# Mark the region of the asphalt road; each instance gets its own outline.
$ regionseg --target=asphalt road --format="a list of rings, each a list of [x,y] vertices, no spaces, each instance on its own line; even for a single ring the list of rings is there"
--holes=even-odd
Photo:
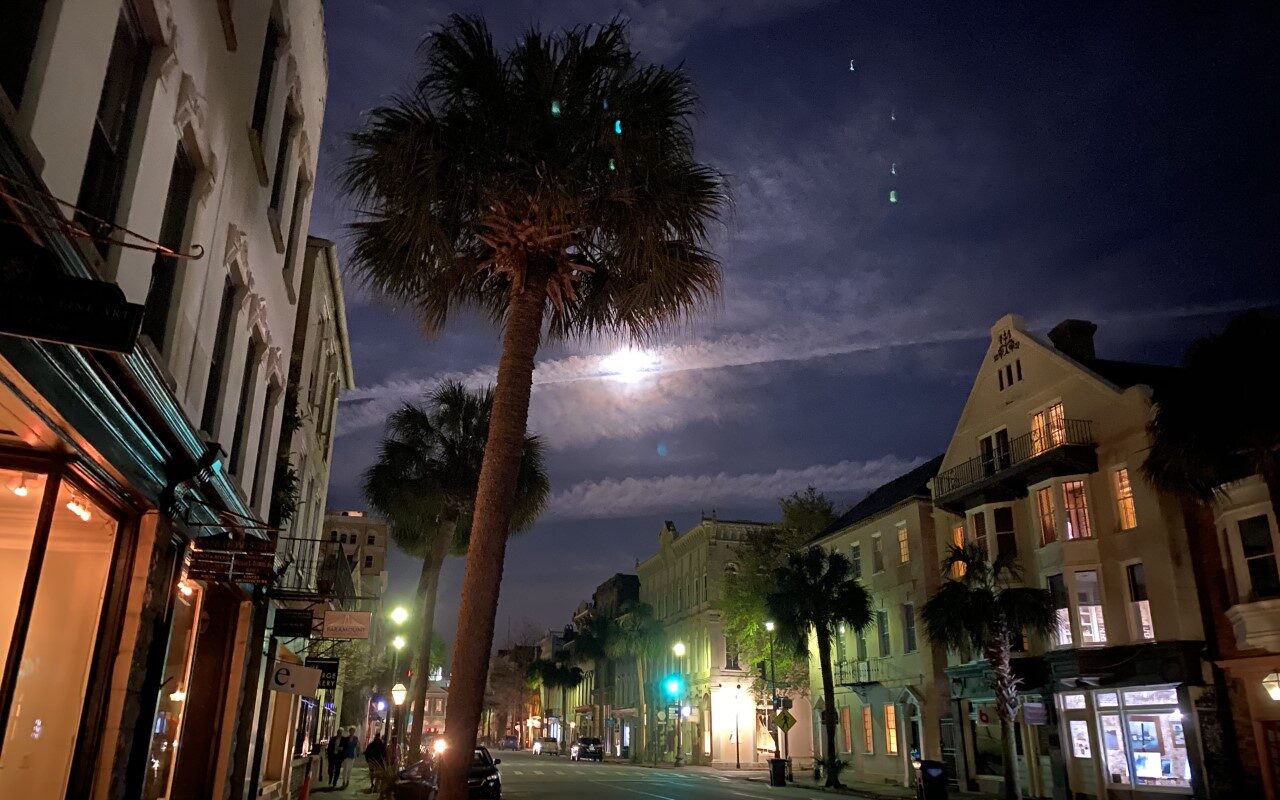
[[[832,797],[816,791],[793,788],[772,788],[761,782],[748,781],[745,775],[698,769],[694,770],[656,769],[614,763],[572,762],[565,756],[534,756],[526,752],[494,752],[501,761],[504,800],[749,800],[788,800]]]

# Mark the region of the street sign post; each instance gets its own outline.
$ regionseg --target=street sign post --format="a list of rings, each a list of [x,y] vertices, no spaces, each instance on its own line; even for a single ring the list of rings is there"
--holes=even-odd
[[[777,713],[775,719],[776,725],[786,733],[795,725],[796,719],[789,710],[783,709]]]

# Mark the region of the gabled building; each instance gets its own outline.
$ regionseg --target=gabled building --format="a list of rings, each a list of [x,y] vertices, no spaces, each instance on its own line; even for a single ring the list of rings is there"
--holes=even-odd
[[[863,631],[841,629],[833,639],[832,665],[835,679],[838,721],[836,756],[848,763],[859,780],[908,786],[914,784],[913,758],[940,759],[943,753],[937,721],[947,710],[946,653],[929,643],[917,626],[919,606],[941,585],[937,555],[939,548],[928,486],[943,459],[939,456],[871,492],[814,541],[814,545],[850,558],[854,576],[872,596],[872,625]],[[816,751],[821,749],[821,678],[815,640],[809,659],[814,743]]]
[[[1150,442],[1147,426],[1155,396],[1171,369],[1096,357],[1093,323],[1070,320],[1054,328],[1045,339],[1031,332],[1020,317],[1009,315],[998,321],[932,488],[940,558],[946,543],[973,542],[995,555],[1016,557],[1028,584],[1048,588],[1056,601],[1058,626],[1047,641],[1029,640],[1014,667],[1023,681],[1024,700],[1016,728],[1019,782],[1029,797],[1139,797],[1205,793],[1203,716],[1213,705],[1205,682],[1204,632],[1181,502],[1159,492],[1144,479],[1140,468]],[[961,663],[953,656],[947,670],[952,705],[940,728],[944,751],[955,752],[956,779],[962,789],[997,790],[1002,780],[1000,734],[985,660]]]

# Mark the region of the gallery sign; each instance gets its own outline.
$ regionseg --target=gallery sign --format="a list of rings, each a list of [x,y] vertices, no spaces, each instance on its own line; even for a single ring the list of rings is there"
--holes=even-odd
[[[338,681],[340,661],[336,658],[306,658],[306,665],[320,670],[322,674],[319,683],[319,689],[336,690]]]
[[[313,622],[313,615],[311,609],[278,609],[275,614],[273,629],[273,635],[280,638],[311,638]]]
[[[306,696],[315,696],[323,674],[322,670],[298,664],[278,661],[272,661],[270,673],[270,690],[275,691]]]
[[[324,615],[323,630],[323,638],[330,639],[365,639],[369,638],[372,616],[372,612],[364,611],[346,611],[326,610]]]
[[[235,537],[220,535],[197,539],[192,543],[187,570],[187,577],[192,579],[256,585],[269,585],[274,575],[275,565],[275,542],[255,537]]]

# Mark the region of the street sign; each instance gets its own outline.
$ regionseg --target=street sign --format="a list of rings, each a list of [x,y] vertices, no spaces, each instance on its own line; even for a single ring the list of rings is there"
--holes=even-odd
[[[319,689],[336,690],[339,672],[339,658],[306,658],[306,666],[320,670],[322,674],[318,685]]]
[[[275,614],[273,633],[277,638],[310,638],[312,633],[313,615],[311,609],[278,609]]]
[[[367,639],[369,635],[372,612],[362,611],[349,612],[345,611],[326,610],[324,615],[323,630],[323,638],[330,639]]]
[[[274,691],[315,697],[322,675],[322,670],[286,662],[274,661],[271,666],[270,677],[270,689]]]
[[[796,724],[796,718],[788,711],[784,709],[776,714],[775,721],[778,727],[784,732],[788,732]]]

